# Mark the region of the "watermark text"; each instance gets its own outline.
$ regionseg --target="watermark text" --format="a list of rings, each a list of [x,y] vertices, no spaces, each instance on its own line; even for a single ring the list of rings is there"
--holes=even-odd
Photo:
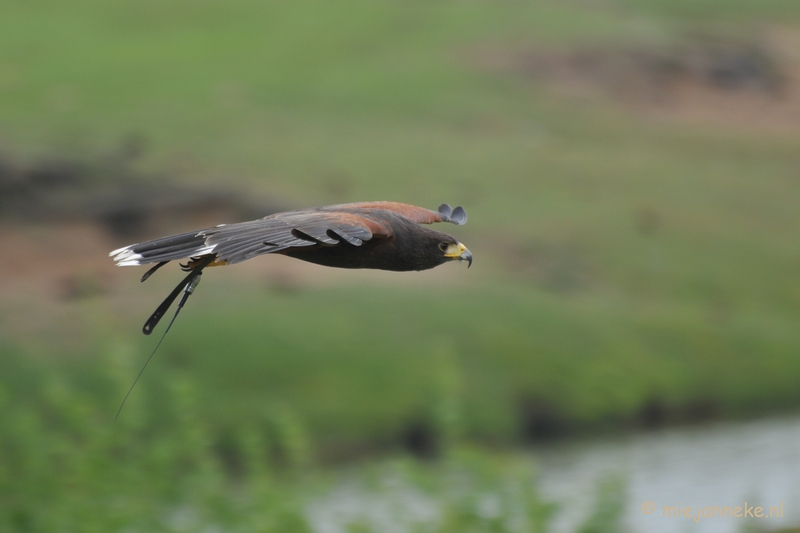
[[[723,518],[782,518],[784,514],[784,502],[769,506],[757,505],[745,501],[740,505],[703,505],[699,503],[695,505],[684,505],[681,501],[676,505],[657,505],[652,499],[642,503],[641,510],[642,514],[659,516],[667,518],[686,518],[699,522],[704,519]]]

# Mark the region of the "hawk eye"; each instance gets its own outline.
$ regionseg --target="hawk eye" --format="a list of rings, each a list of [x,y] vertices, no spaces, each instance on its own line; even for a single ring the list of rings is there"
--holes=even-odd
[[[443,242],[438,245],[439,249],[443,252],[448,253],[449,250],[453,247],[452,243]]]

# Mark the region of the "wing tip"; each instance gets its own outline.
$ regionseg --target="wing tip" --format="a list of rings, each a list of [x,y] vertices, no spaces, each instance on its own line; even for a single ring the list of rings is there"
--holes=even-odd
[[[466,224],[468,219],[466,211],[462,206],[457,206],[453,211],[450,217],[452,223],[458,225],[462,225]]]
[[[438,211],[442,217],[443,221],[452,223],[458,225],[462,225],[466,224],[468,218],[465,210],[461,205],[453,209],[449,204],[445,203],[439,206]]]

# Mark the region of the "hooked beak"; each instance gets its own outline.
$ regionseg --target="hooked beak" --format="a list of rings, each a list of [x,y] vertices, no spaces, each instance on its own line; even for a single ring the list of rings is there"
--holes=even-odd
[[[473,256],[469,250],[465,248],[464,251],[459,257],[460,260],[469,262],[468,263],[468,269],[471,265],[473,260]]]
[[[468,268],[471,266],[473,258],[471,252],[461,243],[459,242],[457,250],[452,253],[446,254],[444,256],[453,259],[457,259],[461,261],[468,261]]]

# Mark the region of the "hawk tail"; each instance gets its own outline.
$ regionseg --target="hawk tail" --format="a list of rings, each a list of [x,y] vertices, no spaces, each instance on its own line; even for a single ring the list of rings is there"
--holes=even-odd
[[[169,261],[188,257],[205,255],[212,251],[213,247],[206,245],[206,236],[203,231],[195,231],[156,239],[123,247],[113,251],[109,254],[118,266],[135,266],[152,263],[164,263]],[[159,267],[157,266],[151,270],[155,271]],[[144,276],[149,276],[150,272]]]

